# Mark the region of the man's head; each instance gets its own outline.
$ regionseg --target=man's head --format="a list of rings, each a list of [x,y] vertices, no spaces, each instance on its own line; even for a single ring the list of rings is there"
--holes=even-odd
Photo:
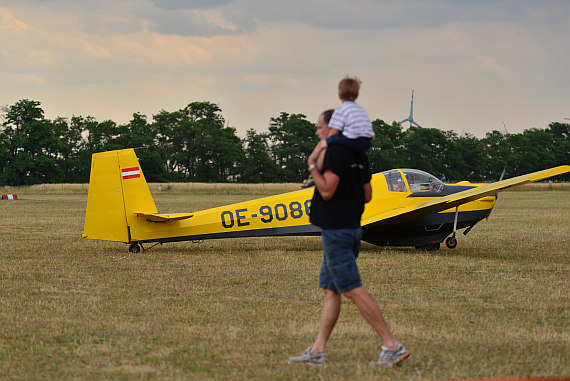
[[[329,136],[331,128],[328,127],[331,118],[334,111],[333,109],[329,109],[320,114],[320,115],[317,122],[317,126],[316,135],[320,137],[321,140],[325,139]]]
[[[347,76],[342,79],[339,83],[338,87],[339,97],[342,101],[354,101],[358,98],[360,86],[362,81],[356,77],[351,77]]]

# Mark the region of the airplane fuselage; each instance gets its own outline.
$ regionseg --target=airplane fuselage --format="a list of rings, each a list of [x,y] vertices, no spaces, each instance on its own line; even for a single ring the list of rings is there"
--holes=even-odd
[[[159,214],[133,149],[127,149],[93,154],[89,190],[83,238],[129,243],[131,252],[139,252],[142,243],[179,241],[242,237],[298,235],[319,235],[322,230],[310,223],[309,219],[313,189],[306,189],[224,206],[188,213]],[[455,233],[457,229],[470,228],[482,219],[488,217],[495,203],[497,193],[512,186],[546,178],[570,171],[570,166],[561,166],[489,184],[472,184],[468,182],[445,184],[431,174],[416,169],[395,169],[372,175],[371,183],[373,192],[371,201],[365,205],[361,221],[364,233],[363,240],[376,245],[412,246],[424,248],[437,248],[445,239],[447,247],[455,247]]]
[[[239,237],[298,235],[320,235],[320,229],[309,222],[309,216],[313,189],[307,189],[199,211],[194,213],[192,218],[165,223],[149,222],[144,215],[130,220],[130,242],[146,243],[151,242],[168,242]],[[423,191],[411,192],[407,180],[403,182],[403,188],[393,192],[389,191],[384,174],[379,173],[372,176],[373,200],[366,205],[362,218],[363,240],[376,245],[406,246],[427,247],[441,243],[452,232],[455,214],[454,208],[413,220],[392,224],[386,224],[381,221],[369,223],[380,211],[396,209],[400,206],[417,204],[455,193],[475,186],[460,186],[446,185],[437,193]],[[475,225],[478,221],[488,216],[494,205],[495,197],[489,196],[461,206],[458,215],[458,229]]]

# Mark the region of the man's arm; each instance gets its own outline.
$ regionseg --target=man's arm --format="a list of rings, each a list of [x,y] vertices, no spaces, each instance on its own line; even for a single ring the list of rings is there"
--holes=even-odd
[[[338,186],[340,179],[341,178],[329,169],[325,170],[324,174],[321,174],[318,168],[315,166],[310,170],[314,182],[323,200],[327,201],[331,199],[334,195]],[[309,167],[316,163],[309,160]]]
[[[367,203],[371,201],[372,195],[372,190],[371,183],[369,182],[365,184],[364,185],[364,202]]]

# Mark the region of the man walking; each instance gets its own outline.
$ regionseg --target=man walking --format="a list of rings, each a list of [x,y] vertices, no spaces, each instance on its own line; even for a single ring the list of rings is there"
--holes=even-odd
[[[324,300],[320,323],[319,331],[314,343],[299,356],[289,357],[289,363],[325,364],[326,360],[325,347],[340,314],[341,296],[345,296],[355,304],[364,318],[379,336],[383,345],[378,361],[372,361],[371,365],[391,366],[400,362],[408,357],[409,353],[390,331],[375,300],[362,285],[356,261],[359,252],[362,233],[360,222],[365,203],[369,202],[372,196],[371,177],[368,160],[365,154],[340,145],[330,145],[326,153],[322,170],[317,169],[318,148],[309,156],[308,165],[316,187],[311,204],[310,221],[321,228],[324,254],[319,280],[319,287],[324,290]],[[317,135],[324,139],[328,136],[329,128],[322,113],[317,123]]]

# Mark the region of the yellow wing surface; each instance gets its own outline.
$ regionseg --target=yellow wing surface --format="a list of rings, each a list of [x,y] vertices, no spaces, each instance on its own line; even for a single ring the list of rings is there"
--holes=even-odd
[[[478,186],[474,188],[434,199],[413,205],[400,206],[376,212],[367,208],[363,216],[362,223],[363,226],[371,224],[387,225],[397,223],[408,222],[435,213],[441,212],[454,207],[469,203],[487,196],[493,195],[501,191],[514,186],[536,181],[565,173],[570,171],[570,165],[565,165],[532,173],[493,183]]]

